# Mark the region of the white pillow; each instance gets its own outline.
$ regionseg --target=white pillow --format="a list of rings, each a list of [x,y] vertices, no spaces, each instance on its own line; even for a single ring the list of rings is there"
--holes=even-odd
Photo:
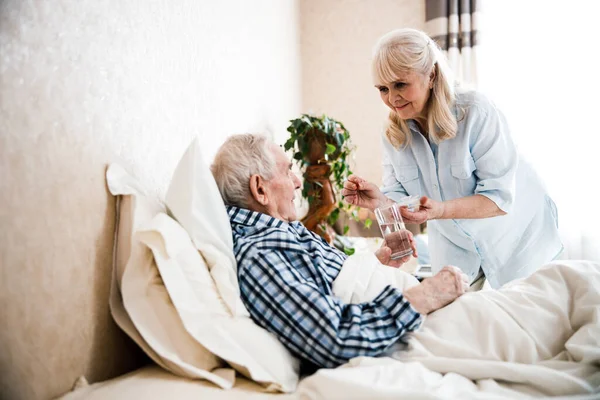
[[[233,387],[235,376],[234,370],[221,368],[225,363],[209,351],[191,336],[184,327],[178,313],[170,299],[159,273],[151,251],[136,239],[136,232],[145,224],[151,222],[154,216],[166,208],[157,201],[144,195],[139,183],[119,166],[114,164],[107,169],[107,180],[109,189],[113,195],[118,196],[118,222],[116,234],[114,262],[110,301],[111,312],[116,322],[146,353],[152,360],[165,369],[183,377],[206,379],[224,388]],[[199,269],[207,269],[199,254],[195,266]]]
[[[252,321],[240,298],[230,224],[223,202],[211,172],[203,160],[197,138],[190,145],[178,165],[167,194],[167,207],[188,233],[192,241],[207,261],[211,275],[224,302],[232,313],[233,317],[223,317],[221,313],[212,316],[212,324],[205,326],[197,295],[203,288],[195,286],[202,280],[197,270],[185,268],[181,274],[163,275],[174,303],[188,332],[215,354],[228,362],[238,371],[255,381],[268,384],[269,389],[287,392],[295,390],[298,381],[299,363],[279,341],[276,337]],[[157,257],[161,269],[161,259]]]
[[[399,268],[395,268],[384,265],[383,266],[372,251],[368,253],[354,254],[345,261],[339,274],[333,282],[332,289],[336,297],[348,304],[356,304],[373,301],[388,285],[398,289],[402,292],[411,288],[419,283],[415,277]]]
[[[197,137],[189,146],[179,163],[172,178],[166,197],[166,203],[170,211],[177,221],[185,228],[197,249],[202,253],[208,264],[210,272],[225,303],[234,316],[248,316],[249,314],[241,300],[237,276],[237,266],[233,250],[232,233],[228,216],[222,199],[215,181],[210,170],[204,163]]]
[[[264,384],[268,389],[288,392],[295,390],[298,380],[297,361],[292,357],[278,340],[267,331],[255,325],[249,317],[232,317],[218,292],[210,274],[199,253],[192,243],[187,232],[174,220],[164,213],[160,213],[150,222],[139,229],[135,237],[151,248],[163,281],[187,331],[199,342],[214,354],[228,361],[241,373],[257,382]]]

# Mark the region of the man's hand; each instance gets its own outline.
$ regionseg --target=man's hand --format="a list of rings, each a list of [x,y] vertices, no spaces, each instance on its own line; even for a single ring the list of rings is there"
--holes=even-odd
[[[344,188],[341,192],[346,202],[353,205],[373,210],[384,205],[389,201],[391,202],[379,189],[376,185],[352,174],[344,184]]]
[[[433,220],[441,218],[444,212],[444,203],[436,201],[425,196],[420,198],[420,208],[416,211],[412,212],[405,206],[401,206],[401,214],[405,223],[420,224],[429,220]]]
[[[391,259],[392,249],[388,247],[386,241],[384,240],[381,246],[375,253],[376,256],[381,263],[388,266],[392,267],[397,268],[401,266],[405,263],[409,261],[411,256],[410,254],[404,257],[397,259]],[[410,231],[406,230],[401,230],[403,231],[398,231],[391,234],[390,235],[398,236],[399,241],[402,240],[408,240],[413,251],[412,257],[418,257],[416,245],[413,235]]]
[[[468,278],[459,268],[452,266],[445,266],[442,270],[432,277],[426,279],[420,284],[402,293],[415,310],[421,314],[428,314],[449,304],[466,292],[469,287],[469,282]]]

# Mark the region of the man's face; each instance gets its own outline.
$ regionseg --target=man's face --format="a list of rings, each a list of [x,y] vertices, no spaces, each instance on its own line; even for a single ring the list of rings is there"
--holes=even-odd
[[[297,220],[296,210],[294,202],[296,190],[301,187],[301,180],[291,171],[292,165],[289,159],[281,148],[274,144],[270,144],[270,150],[275,160],[276,165],[275,170],[275,174],[271,180],[265,182],[265,186],[269,201],[266,206],[268,215],[289,222]]]

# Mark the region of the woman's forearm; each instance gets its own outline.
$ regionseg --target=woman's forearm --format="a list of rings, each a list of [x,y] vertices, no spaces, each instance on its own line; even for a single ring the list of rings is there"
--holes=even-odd
[[[471,196],[442,202],[443,210],[442,215],[437,219],[471,219],[486,218],[504,215],[507,214],[497,206],[495,202],[482,195]]]

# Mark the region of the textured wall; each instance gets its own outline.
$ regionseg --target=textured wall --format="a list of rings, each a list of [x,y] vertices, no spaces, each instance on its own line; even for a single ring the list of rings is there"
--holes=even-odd
[[[77,377],[84,374],[91,381],[106,379],[132,367],[138,362],[132,347],[111,321],[107,305],[114,220],[114,202],[105,188],[104,173],[107,162],[120,161],[140,178],[157,196],[163,196],[175,164],[193,135],[200,135],[206,143],[206,157],[211,157],[226,135],[247,130],[270,130],[280,142],[285,135],[286,122],[300,111],[300,76],[297,2],[272,0],[236,1],[154,0],[0,0],[0,8],[0,386],[0,397],[11,399],[46,399],[68,390]]]
[[[300,3],[301,27],[302,75],[302,112],[325,113],[343,122],[351,134],[353,142],[357,147],[354,172],[379,184],[381,180],[381,160],[380,137],[388,114],[371,82],[370,61],[372,48],[379,37],[392,29],[407,27],[424,29],[425,9],[423,0],[302,0]]]

